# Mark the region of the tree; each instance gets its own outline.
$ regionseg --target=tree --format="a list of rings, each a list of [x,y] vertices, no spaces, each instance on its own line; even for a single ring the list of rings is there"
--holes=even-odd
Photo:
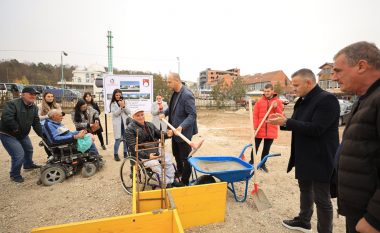
[[[159,94],[167,101],[169,101],[170,100],[171,92],[168,88],[166,84],[166,78],[164,79],[161,74],[153,74],[153,80],[154,84],[153,89],[154,98],[153,99]]]
[[[240,101],[244,96],[245,98],[246,91],[244,83],[244,81],[240,76],[233,80],[231,87],[229,91],[229,94],[232,100],[233,99],[235,102]]]
[[[277,93],[279,95],[283,94],[283,89],[279,82],[278,82],[274,85],[274,89],[275,93]]]
[[[223,82],[218,82],[218,84],[212,87],[212,90],[211,95],[216,102],[217,103],[217,107],[219,108],[224,105],[224,102],[226,99],[228,91],[226,93],[226,90]]]

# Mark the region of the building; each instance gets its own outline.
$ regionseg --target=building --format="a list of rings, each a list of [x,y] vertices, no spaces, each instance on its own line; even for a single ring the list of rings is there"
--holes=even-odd
[[[333,63],[329,63],[327,62],[325,63],[318,68],[322,70],[317,74],[318,76],[318,83],[321,88],[332,93],[341,93],[340,89],[339,88],[339,83],[333,80],[332,79],[333,67]]]
[[[213,70],[209,68],[205,70],[200,72],[199,78],[198,79],[199,89],[202,90],[208,90],[212,89],[213,86],[217,85],[219,81],[226,81],[230,83],[231,83],[231,81],[240,76],[240,69],[236,68],[223,71],[221,70]]]
[[[249,75],[243,76],[244,82],[245,83],[247,92],[260,91],[264,89],[265,85],[271,83],[274,87],[274,88],[278,90],[279,89],[281,90],[279,94],[289,94],[293,92],[293,89],[290,80],[282,70],[278,70],[278,71],[269,72],[265,73],[258,73],[253,75]]]
[[[72,72],[74,76],[70,79],[73,81],[67,81],[65,80],[63,84],[67,89],[75,89],[81,92],[91,92],[91,94],[94,90],[94,87],[95,79],[98,78],[102,77],[106,72],[104,66],[99,65],[97,64],[93,64],[86,68],[77,68]],[[58,85],[62,85],[62,82],[58,82]]]

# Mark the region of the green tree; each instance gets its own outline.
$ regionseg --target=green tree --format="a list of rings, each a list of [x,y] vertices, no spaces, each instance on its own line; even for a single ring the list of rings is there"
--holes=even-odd
[[[171,92],[168,88],[166,84],[166,78],[164,79],[161,74],[153,74],[153,80],[154,84],[153,89],[153,98],[155,101],[155,97],[159,94],[164,98],[164,100],[168,102],[169,101],[171,96]]]
[[[274,89],[275,93],[277,93],[279,95],[283,94],[283,89],[279,82],[278,82],[274,85]]]
[[[222,82],[218,82],[218,84],[212,87],[211,95],[216,102],[217,103],[217,107],[220,108],[223,106],[224,106],[224,102],[227,98],[227,93],[223,83]]]
[[[244,83],[244,81],[240,76],[235,79],[234,79],[230,88],[229,92],[228,92],[230,97],[235,101],[240,101],[244,96],[245,98],[246,90]]]

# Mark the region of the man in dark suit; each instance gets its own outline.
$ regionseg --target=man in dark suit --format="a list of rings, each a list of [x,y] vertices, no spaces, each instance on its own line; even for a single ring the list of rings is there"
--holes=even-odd
[[[293,114],[291,118],[287,118],[282,115],[277,113],[269,116],[268,122],[276,125],[280,125],[282,129],[292,131],[291,152],[288,168],[288,173],[295,166],[295,176],[298,181],[300,192],[300,212],[298,216],[291,220],[284,220],[281,224],[290,229],[299,230],[305,232],[311,232],[311,226],[310,222],[313,212],[313,204],[316,203],[318,224],[317,223],[318,232],[323,233],[332,232],[332,225],[333,209],[330,194],[330,181],[332,177],[334,169],[334,157],[339,143],[338,126],[338,122],[340,110],[337,98],[333,95],[323,90],[317,85],[314,73],[308,69],[302,69],[292,74],[292,84],[294,87],[296,95],[300,97],[295,104]]]
[[[164,111],[164,115],[169,117],[168,122],[176,128],[177,132],[174,132],[174,134],[182,133],[185,137],[191,140],[192,136],[198,133],[196,121],[196,114],[195,99],[193,94],[187,87],[182,84],[179,74],[175,73],[169,73],[167,80],[167,85],[173,92],[171,99],[170,98],[169,108]],[[177,167],[179,174],[181,174],[183,184],[188,185],[191,174],[191,167],[187,159],[191,151],[191,146],[189,145],[178,136],[174,136],[172,139],[172,151],[177,163]],[[164,117],[162,114],[160,118]]]

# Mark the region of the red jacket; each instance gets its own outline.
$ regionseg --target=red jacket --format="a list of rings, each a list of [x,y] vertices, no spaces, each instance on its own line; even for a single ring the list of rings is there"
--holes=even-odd
[[[275,109],[274,106],[268,116],[274,113],[278,113],[283,114],[283,106],[282,101],[278,99],[277,94],[273,94],[275,95],[270,99],[268,99],[264,96],[255,103],[253,111],[253,118],[254,128],[257,129],[257,128],[261,122],[273,101],[277,101],[277,106]],[[265,121],[259,130],[256,136],[256,138],[260,138],[275,139],[278,137],[278,126],[269,124],[268,125]]]

